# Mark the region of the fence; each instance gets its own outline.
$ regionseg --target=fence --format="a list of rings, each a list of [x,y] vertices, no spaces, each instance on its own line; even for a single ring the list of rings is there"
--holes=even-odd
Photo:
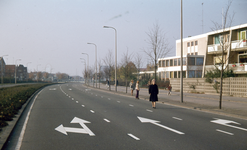
[[[213,83],[209,83],[205,82],[205,78],[184,78],[183,81],[183,90],[184,92],[193,93],[213,94],[215,94],[215,95],[219,94],[214,87],[213,87],[216,81],[220,83],[220,79],[218,78],[213,81]],[[233,96],[238,97],[247,97],[247,77],[231,77],[223,79],[223,95]],[[180,91],[180,79],[178,78],[171,78],[170,81],[173,90],[176,91]],[[220,91],[220,84],[218,84],[218,91]]]

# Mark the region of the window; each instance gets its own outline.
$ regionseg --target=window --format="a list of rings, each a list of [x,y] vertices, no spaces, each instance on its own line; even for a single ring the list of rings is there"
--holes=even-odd
[[[165,60],[162,61],[162,66],[165,67]]]
[[[239,63],[247,63],[247,54],[243,54],[245,55],[242,54],[240,55],[239,56]]]
[[[200,57],[197,57],[196,60],[196,65],[199,66],[203,66],[203,64],[204,58]]]
[[[197,78],[201,78],[202,76],[202,70],[196,70],[195,73],[195,77]]]
[[[171,59],[170,62],[170,66],[173,66],[173,59]]]
[[[183,58],[183,65],[186,65],[186,58]]]
[[[198,52],[195,52],[195,55],[198,55]]]
[[[188,57],[188,65],[195,65],[195,57]]]
[[[174,59],[174,66],[177,66],[177,59]]]
[[[198,41],[195,41],[195,46],[199,45],[198,44]]]
[[[169,64],[169,60],[166,60],[166,67],[167,67],[171,66]]]
[[[174,72],[172,70],[170,73],[170,78],[174,78]]]
[[[161,67],[161,61],[159,61],[159,67]]]
[[[166,74],[166,78],[169,78],[169,71],[167,71]]]
[[[189,75],[189,78],[195,78],[195,70],[190,70],[189,73],[188,77]]]
[[[180,67],[180,58],[178,58],[178,64]]]
[[[191,53],[191,55],[194,55],[194,53]]]
[[[187,45],[187,47],[190,47],[190,42],[188,42]]]
[[[191,42],[191,46],[194,46],[194,42]]]
[[[177,71],[174,71],[174,78],[177,78]]]
[[[240,34],[240,40],[246,40],[246,31],[241,31]]]

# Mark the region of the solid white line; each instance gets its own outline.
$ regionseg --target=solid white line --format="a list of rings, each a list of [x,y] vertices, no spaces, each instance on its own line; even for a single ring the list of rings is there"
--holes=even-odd
[[[146,111],[153,112],[152,110],[146,109]]]
[[[92,111],[91,109],[90,112],[94,113],[93,109]]]
[[[107,122],[111,122],[109,120],[105,119],[103,119]]]
[[[222,130],[216,129],[216,131],[220,132],[231,135],[235,135],[233,133],[227,132]]]
[[[176,133],[179,134],[184,134],[184,133],[174,129],[168,127],[157,123],[158,122],[150,122],[153,124],[161,127]]]
[[[175,117],[171,117],[174,119],[178,120],[182,120],[182,119]]]
[[[20,136],[17,143],[15,150],[20,150],[22,143],[22,142],[25,132],[27,124],[27,122],[28,122],[31,111],[36,100],[39,95],[43,90],[41,90],[36,96],[29,110],[23,126],[22,130],[20,134]]]
[[[129,133],[128,135],[136,140],[140,140],[140,139],[132,134]]]

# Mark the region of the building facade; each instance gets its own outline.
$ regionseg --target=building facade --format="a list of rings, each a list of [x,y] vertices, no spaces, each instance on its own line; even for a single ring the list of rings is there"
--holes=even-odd
[[[243,24],[229,28],[215,31],[191,37],[183,38],[183,77],[188,78],[202,78],[208,70],[212,70],[216,68],[221,69],[221,64],[224,64],[223,69],[232,69],[237,76],[246,76],[247,72],[247,44],[246,40],[247,34],[247,24]],[[181,69],[180,65],[181,49],[181,40],[176,40],[176,56],[172,57],[158,59],[158,72],[159,78],[164,80],[171,78],[180,78],[180,73]]]

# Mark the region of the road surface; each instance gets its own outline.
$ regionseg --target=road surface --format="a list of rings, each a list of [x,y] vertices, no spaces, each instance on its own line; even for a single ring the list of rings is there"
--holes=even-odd
[[[3,149],[40,150],[63,150],[81,149],[92,150],[98,149],[103,150],[114,150],[119,149],[148,150],[152,149],[159,150],[176,150],[180,149],[187,150],[236,150],[247,150],[247,121],[219,115],[161,104],[157,104],[155,109],[152,108],[150,102],[143,100],[138,100],[131,97],[126,97],[116,94],[84,87],[81,83],[69,83],[68,84],[54,85],[44,88],[29,104],[10,137],[8,142]]]

